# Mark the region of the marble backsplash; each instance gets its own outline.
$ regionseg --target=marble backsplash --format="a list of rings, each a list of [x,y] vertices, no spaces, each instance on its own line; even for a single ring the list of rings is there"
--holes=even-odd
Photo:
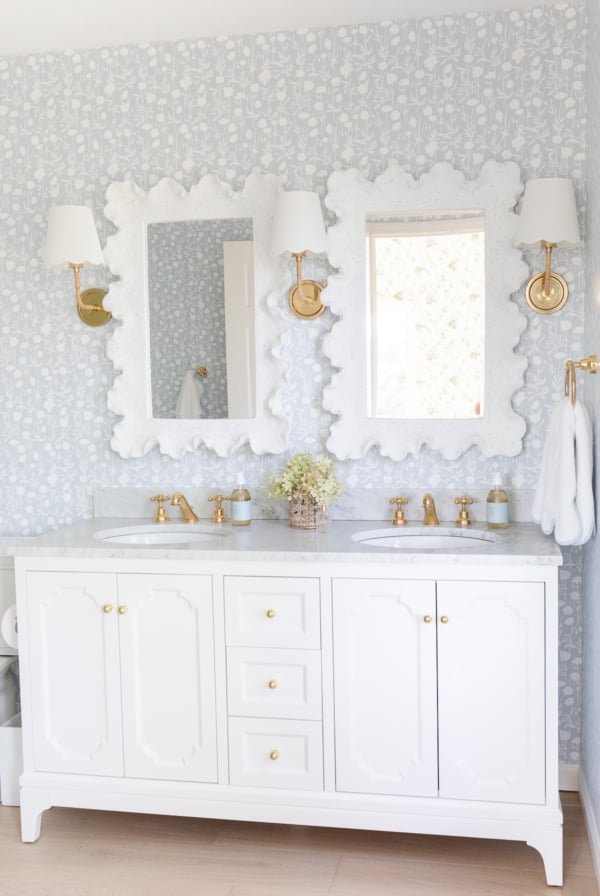
[[[454,521],[460,508],[454,503],[455,498],[466,493],[453,489],[399,489],[395,491],[385,488],[349,488],[330,509],[330,517],[334,520],[366,520],[384,522],[392,520],[395,509],[389,502],[390,498],[400,495],[410,500],[404,509],[407,520],[421,522],[423,518],[422,499],[428,491],[434,496],[438,516],[441,521]],[[95,490],[93,494],[93,517],[153,518],[157,505],[149,499],[157,493],[170,494],[179,488],[158,486],[154,489],[136,488],[112,488]],[[250,483],[249,488],[253,500],[252,515],[254,519],[286,519],[288,515],[287,502],[270,498],[263,487],[253,488]],[[208,501],[209,496],[213,496],[219,492],[226,495],[235,487],[232,483],[212,488],[185,488],[185,496],[202,519],[211,519],[215,504]],[[531,508],[534,491],[529,489],[513,490],[507,488],[510,521],[531,522]],[[466,492],[473,500],[473,505],[469,506],[469,515],[474,523],[486,522],[486,500],[489,488],[475,490],[471,489]],[[167,513],[172,521],[179,520],[179,511],[166,505]],[[228,505],[224,504],[225,513],[229,516]]]

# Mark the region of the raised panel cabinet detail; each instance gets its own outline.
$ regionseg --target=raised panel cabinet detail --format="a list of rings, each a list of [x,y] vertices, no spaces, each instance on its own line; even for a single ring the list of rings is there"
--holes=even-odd
[[[337,790],[359,793],[437,796],[437,748],[435,583],[414,581],[335,579],[333,585],[334,670]]]
[[[306,578],[250,576],[225,576],[225,599],[227,644],[234,646],[270,646],[282,648],[311,648],[316,649],[320,647],[319,580]]]
[[[439,796],[451,798],[543,804],[545,799],[545,674],[544,585],[539,583],[439,582],[438,587],[438,617],[448,619],[438,629],[439,753]]]
[[[41,771],[118,776],[123,774],[121,719],[120,670],[118,634],[116,576],[109,573],[61,573],[56,575],[44,572],[30,571],[27,575],[27,616],[31,651],[29,667],[30,687],[30,711],[34,768]]]

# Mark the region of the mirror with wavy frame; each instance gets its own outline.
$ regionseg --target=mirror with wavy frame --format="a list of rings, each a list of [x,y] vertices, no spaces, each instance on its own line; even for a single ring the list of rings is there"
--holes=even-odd
[[[271,226],[275,200],[280,187],[275,175],[250,175],[238,193],[212,175],[205,177],[188,191],[167,177],[146,192],[130,180],[109,186],[104,216],[116,226],[116,233],[108,238],[104,255],[111,272],[116,278],[105,301],[118,324],[106,348],[116,370],[114,383],[108,394],[108,408],[121,418],[114,427],[111,447],[123,457],[140,457],[157,446],[161,453],[177,458],[204,445],[224,457],[247,444],[255,454],[284,452],[288,443],[288,423],[283,411],[281,395],[285,378],[285,365],[280,356],[280,345],[290,320],[280,308],[280,298],[289,284],[290,274],[284,261],[270,252]],[[248,296],[243,336],[236,342],[233,331],[217,334],[214,341],[226,351],[220,353],[233,361],[241,345],[252,342],[250,356],[241,367],[236,390],[232,365],[226,366],[230,392],[209,418],[203,396],[195,403],[183,387],[185,374],[204,385],[194,372],[206,364],[207,323],[200,324],[195,338],[197,353],[188,347],[176,360],[176,374],[168,375],[178,338],[176,333],[168,337],[174,349],[165,353],[162,331],[166,315],[180,327],[182,345],[186,342],[193,325],[191,308],[182,303],[185,290],[170,288],[168,271],[173,271],[172,261],[157,253],[156,246],[166,249],[168,243],[180,244],[186,235],[201,237],[203,230],[192,225],[197,221],[219,234],[219,252],[234,242],[233,271],[249,271],[250,284],[234,283],[234,292],[245,288]],[[226,383],[225,363],[214,362],[211,372]],[[164,377],[168,384],[169,399],[162,400],[159,387]],[[197,306],[200,284],[195,282],[190,288]],[[243,242],[247,260],[243,264],[237,251]],[[224,293],[222,284],[215,284],[214,296]],[[179,257],[174,264],[185,264]]]
[[[513,352],[527,321],[511,298],[529,272],[513,242],[517,218],[513,210],[523,187],[517,164],[488,161],[471,182],[447,163],[438,163],[417,181],[401,166],[393,166],[372,182],[355,169],[335,172],[329,178],[325,204],[338,218],[328,231],[329,263],[339,271],[329,278],[324,300],[338,319],[323,344],[334,370],[330,385],[324,390],[323,407],[337,417],[330,430],[327,449],[339,459],[359,458],[375,445],[382,455],[398,461],[427,445],[447,459],[455,459],[473,445],[486,456],[514,456],[521,451],[526,422],[512,409],[512,396],[522,386],[527,360]]]

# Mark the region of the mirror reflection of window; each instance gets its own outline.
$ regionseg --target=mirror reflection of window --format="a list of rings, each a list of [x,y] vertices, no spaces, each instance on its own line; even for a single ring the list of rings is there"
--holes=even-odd
[[[450,214],[442,216],[420,216],[414,219],[368,215],[366,229],[366,258],[368,309],[366,326],[369,357],[368,416],[378,418],[431,419],[461,419],[476,418],[484,413],[485,271],[484,215],[472,212],[468,217]]]
[[[253,272],[253,223],[251,218],[214,219],[151,223],[147,225],[147,243],[152,409],[154,418],[249,418],[254,416],[254,388],[255,376]],[[207,376],[198,376],[195,372],[198,367],[208,368]]]

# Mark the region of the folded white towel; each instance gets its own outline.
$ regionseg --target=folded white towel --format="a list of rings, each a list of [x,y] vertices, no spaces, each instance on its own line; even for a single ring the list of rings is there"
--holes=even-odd
[[[582,402],[578,401],[573,405],[568,396],[558,402],[551,414],[532,511],[533,518],[547,535],[553,532],[557,543],[564,545],[579,545],[588,541],[595,529],[593,488],[592,483],[592,428],[588,413]]]
[[[202,408],[201,401],[203,394],[203,384],[196,378],[194,369],[188,369],[184,375],[176,406],[176,417],[184,419],[196,419],[202,417]]]

